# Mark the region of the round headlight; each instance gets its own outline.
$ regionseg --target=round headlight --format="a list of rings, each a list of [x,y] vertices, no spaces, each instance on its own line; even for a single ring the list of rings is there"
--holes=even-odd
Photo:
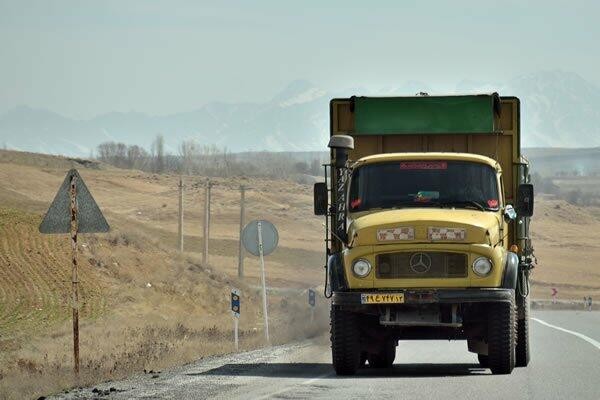
[[[492,268],[492,264],[490,260],[484,257],[478,257],[473,263],[473,270],[477,275],[482,276],[486,276],[490,273]]]
[[[361,277],[362,278],[366,276],[370,273],[371,269],[371,265],[368,261],[363,259],[359,259],[354,262],[353,267],[353,272],[357,277]]]

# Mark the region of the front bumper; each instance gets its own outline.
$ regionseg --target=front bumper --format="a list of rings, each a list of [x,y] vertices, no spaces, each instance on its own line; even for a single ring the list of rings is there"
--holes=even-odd
[[[498,302],[509,302],[514,300],[515,294],[514,289],[495,288],[474,288],[472,289],[451,289],[421,290],[401,290],[379,291],[368,290],[362,291],[335,291],[332,295],[332,305],[339,306],[356,306],[371,307],[389,304],[362,304],[361,300],[364,294],[373,294],[404,293],[404,302],[398,305],[435,304],[435,303],[444,304],[481,303]]]

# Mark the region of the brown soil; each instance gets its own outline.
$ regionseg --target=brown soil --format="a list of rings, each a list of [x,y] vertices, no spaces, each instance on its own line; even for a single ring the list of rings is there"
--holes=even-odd
[[[211,354],[232,351],[231,329],[232,320],[228,310],[229,290],[235,286],[243,291],[240,325],[242,347],[246,349],[262,345],[262,316],[260,308],[258,259],[252,256],[245,257],[245,280],[237,279],[240,184],[247,186],[247,219],[268,219],[278,227],[280,238],[278,250],[266,258],[268,285],[278,288],[270,296],[273,342],[280,342],[324,331],[327,326],[327,302],[319,297],[316,324],[309,325],[305,289],[323,284],[323,219],[312,215],[312,187],[291,182],[242,178],[214,179],[209,264],[201,263],[204,195],[204,177],[185,177],[185,252],[181,256],[177,251],[178,177],[111,168],[103,165],[35,154],[0,151],[0,397],[17,398],[38,396],[73,385],[71,349],[70,248],[67,235],[40,235],[36,228],[69,168],[77,167],[112,227],[110,234],[80,235],[81,327],[82,383],[88,384],[145,370],[156,370]],[[584,296],[600,297],[600,274],[596,265],[600,250],[600,209],[572,206],[562,201],[539,198],[532,225],[535,250],[540,263],[534,271],[534,298],[549,298],[552,286],[557,288],[561,299],[579,299]]]
[[[319,298],[315,324],[310,323],[306,289],[322,284],[324,256],[319,236],[323,229],[319,218],[311,216],[311,191],[309,187],[282,181],[235,179],[216,179],[212,197],[212,218],[209,263],[202,264],[203,178],[185,176],[185,253],[177,252],[177,177],[106,168],[88,168],[75,164],[111,225],[111,233],[79,236],[81,316],[81,355],[82,371],[79,383],[92,384],[100,380],[113,379],[144,370],[157,370],[209,355],[233,351],[232,317],[229,311],[229,293],[232,286],[242,290],[241,347],[246,350],[264,345],[258,260],[249,254],[245,258],[245,280],[237,279],[239,219],[239,185],[251,187],[247,192],[247,220],[261,218],[270,220],[278,227],[280,238],[278,249],[266,258],[267,284],[275,288],[269,296],[269,306],[272,343],[280,343],[326,331],[328,311],[324,300]],[[37,229],[44,213],[73,162],[60,158],[12,152],[9,156],[0,154],[0,160],[10,159],[9,163],[0,163],[0,332],[0,398],[18,398],[39,396],[76,384],[72,375],[70,242],[67,235],[40,235]]]

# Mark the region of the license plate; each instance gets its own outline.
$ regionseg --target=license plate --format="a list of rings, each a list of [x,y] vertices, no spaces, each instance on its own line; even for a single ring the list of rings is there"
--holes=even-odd
[[[393,304],[404,303],[404,293],[391,293],[387,294],[361,294],[361,304]]]

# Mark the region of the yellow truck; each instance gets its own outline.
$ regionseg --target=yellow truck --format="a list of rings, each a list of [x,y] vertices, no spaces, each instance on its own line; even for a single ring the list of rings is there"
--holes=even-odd
[[[529,166],[520,149],[520,103],[518,98],[492,94],[459,96],[357,97],[330,100],[330,163],[325,166],[325,182],[314,184],[314,212],[326,216],[326,296],[331,298],[331,342],[333,366],[338,375],[351,375],[368,364],[370,368],[388,368],[394,363],[398,340],[466,340],[469,351],[477,353],[480,364],[496,374],[510,374],[515,366],[526,366],[530,358],[528,325],[529,303],[529,274],[534,265],[533,249],[529,235],[529,225],[533,210],[533,187],[529,182]]]

